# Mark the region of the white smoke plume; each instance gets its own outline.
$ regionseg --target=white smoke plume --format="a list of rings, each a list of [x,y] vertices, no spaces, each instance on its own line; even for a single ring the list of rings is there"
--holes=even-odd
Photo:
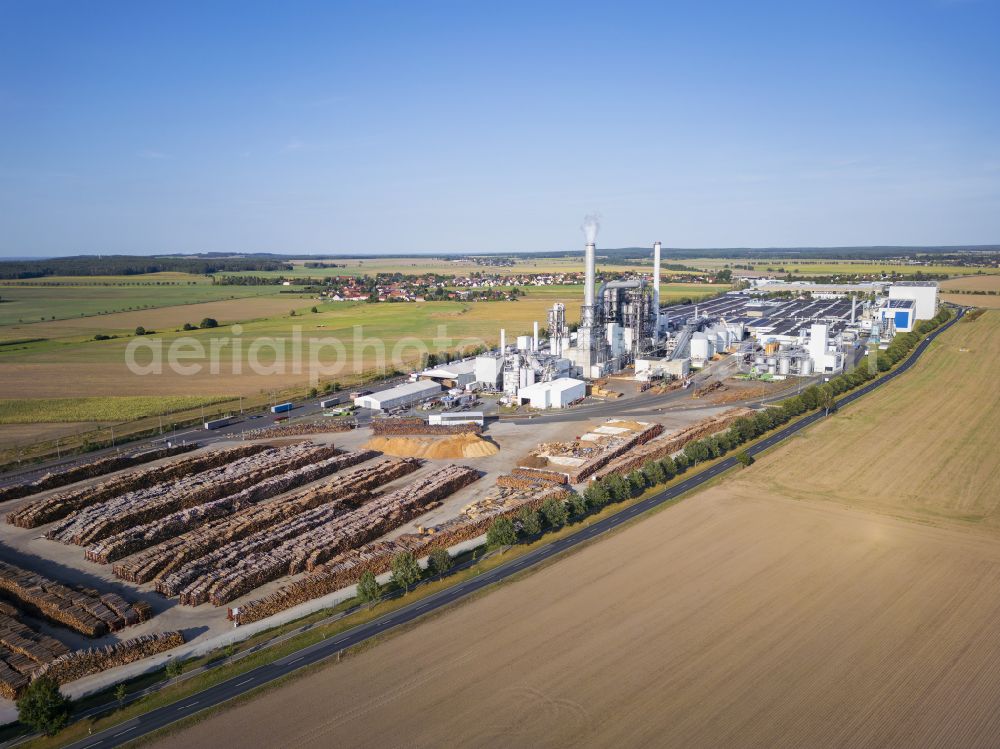
[[[600,214],[595,212],[586,215],[581,226],[581,230],[585,233],[587,244],[596,243],[596,237],[600,228]]]

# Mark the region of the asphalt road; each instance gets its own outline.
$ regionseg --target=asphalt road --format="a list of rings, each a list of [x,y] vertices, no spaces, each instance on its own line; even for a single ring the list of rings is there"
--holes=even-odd
[[[338,652],[417,619],[553,557],[576,545],[589,541],[616,528],[640,515],[693,489],[737,465],[737,458],[730,456],[708,470],[697,474],[662,492],[566,537],[539,547],[508,563],[369,622],[297,651],[273,663],[261,666],[213,686],[203,691],[110,728],[71,745],[74,749],[115,747],[229,700],[298,670],[336,656]],[[888,375],[838,399],[838,408],[848,404],[906,372],[920,357],[932,340],[962,317],[963,309],[951,321],[924,339],[917,347],[909,359]],[[825,417],[824,411],[818,411],[777,431],[747,450],[752,455],[760,453]]]

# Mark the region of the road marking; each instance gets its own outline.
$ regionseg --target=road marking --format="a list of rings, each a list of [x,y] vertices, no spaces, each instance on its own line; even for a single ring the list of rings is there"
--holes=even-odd
[[[233,686],[242,686],[240,685],[246,684],[252,681],[254,681],[254,678],[250,678],[236,684]]]
[[[184,710],[198,704],[198,701],[196,701],[177,708],[177,710]]]
[[[303,659],[306,656],[299,656],[299,657],[293,660],[286,663],[285,665],[291,665]]]
[[[117,737],[122,735],[134,729],[138,726],[134,725],[116,734],[115,733],[113,737]]]

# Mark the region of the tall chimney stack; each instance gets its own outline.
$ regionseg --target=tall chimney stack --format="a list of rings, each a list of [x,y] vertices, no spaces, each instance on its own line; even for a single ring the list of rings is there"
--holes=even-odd
[[[506,348],[505,335],[505,329],[500,329],[500,339],[499,344],[500,352],[501,356],[505,355]]]
[[[852,298],[851,315],[851,324],[855,323],[856,296],[852,293],[851,300]]]
[[[583,315],[584,319],[580,323],[587,326],[592,326],[594,322],[595,288],[596,278],[596,271],[595,244],[592,242],[586,244],[585,255],[585,291]]]
[[[661,242],[655,241],[653,248],[654,258],[653,281],[653,294],[655,309],[655,317],[657,329],[659,329],[660,311],[660,277],[661,255]]]
[[[539,325],[538,321],[534,321],[533,326],[533,343],[532,350],[536,352],[539,350]]]

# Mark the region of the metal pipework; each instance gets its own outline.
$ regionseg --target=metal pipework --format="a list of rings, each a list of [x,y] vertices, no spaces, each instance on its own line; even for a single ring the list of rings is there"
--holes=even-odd
[[[661,255],[661,241],[655,241],[653,247],[654,258],[653,279],[653,293],[655,314],[655,318],[657,330],[659,329],[660,313],[660,277]]]

